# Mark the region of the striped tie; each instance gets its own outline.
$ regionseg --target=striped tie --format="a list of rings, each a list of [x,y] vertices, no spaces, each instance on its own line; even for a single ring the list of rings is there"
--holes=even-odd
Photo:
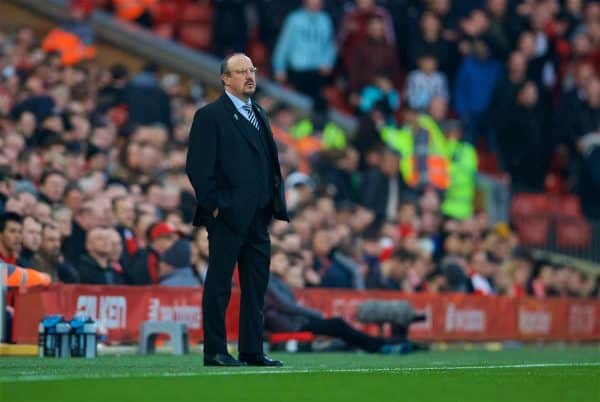
[[[249,122],[258,130],[260,131],[259,124],[251,106],[247,104],[246,103],[243,107],[247,114]]]

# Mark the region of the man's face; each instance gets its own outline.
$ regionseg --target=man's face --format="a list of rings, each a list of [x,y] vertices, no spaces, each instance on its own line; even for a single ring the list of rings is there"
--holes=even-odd
[[[30,250],[34,252],[38,251],[41,245],[42,239],[42,229],[41,224],[34,220],[30,218],[25,218],[23,225],[23,233],[22,238],[23,246]]]
[[[53,258],[57,257],[60,253],[61,243],[60,231],[56,228],[48,226],[43,230],[41,249],[44,253]]]
[[[20,250],[22,239],[22,224],[14,221],[8,221],[1,235],[1,240],[5,248],[11,253],[18,253]]]
[[[135,209],[134,202],[132,198],[126,198],[122,199],[116,203],[115,211],[115,215],[118,221],[125,226],[129,228],[133,228],[134,224],[135,216]]]
[[[152,243],[152,247],[160,254],[162,254],[173,245],[173,244],[177,239],[179,237],[175,234],[171,234],[169,235],[159,236],[159,237],[155,239]]]
[[[60,201],[63,195],[65,189],[66,183],[65,179],[61,175],[53,174],[48,177],[44,183],[43,187],[43,191],[45,194],[51,201],[56,202]]]
[[[256,90],[256,82],[254,68],[252,61],[250,58],[244,55],[235,55],[229,59],[228,64],[227,72],[221,76],[226,90],[232,94],[240,98],[245,99],[254,94]]]

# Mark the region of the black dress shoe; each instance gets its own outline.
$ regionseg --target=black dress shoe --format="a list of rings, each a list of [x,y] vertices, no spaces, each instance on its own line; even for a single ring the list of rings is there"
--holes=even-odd
[[[246,366],[246,363],[242,362],[228,354],[223,354],[219,354],[209,355],[205,355],[204,360],[204,366],[212,366],[231,367]]]
[[[245,363],[249,366],[253,366],[276,367],[283,367],[283,362],[276,360],[272,359],[264,354],[257,354],[259,355],[251,354],[240,354],[239,359],[240,361]]]

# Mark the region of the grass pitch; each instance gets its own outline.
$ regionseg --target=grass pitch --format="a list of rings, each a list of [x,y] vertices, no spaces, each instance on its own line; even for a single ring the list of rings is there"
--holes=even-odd
[[[399,355],[387,356],[360,354],[272,354],[286,363],[283,369],[237,368],[203,368],[200,354],[178,357],[166,355],[143,356],[103,356],[94,360],[72,359],[66,360],[31,358],[0,358],[0,402],[37,401],[76,402],[127,402],[150,401],[189,402],[195,401],[328,402],[400,401],[415,402],[600,402],[600,346],[568,347],[553,346],[496,351],[462,350],[439,351],[403,356]]]

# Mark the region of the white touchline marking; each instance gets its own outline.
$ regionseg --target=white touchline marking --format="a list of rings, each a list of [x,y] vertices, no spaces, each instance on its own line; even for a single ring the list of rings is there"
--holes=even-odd
[[[97,374],[72,376],[66,375],[22,375],[10,377],[4,376],[0,378],[0,383],[35,382],[50,381],[100,379],[137,378],[189,377],[216,376],[237,376],[271,374],[308,374],[331,373],[365,373],[369,374],[384,373],[407,373],[425,371],[448,371],[471,370],[511,369],[566,367],[600,367],[600,362],[583,362],[581,363],[533,363],[529,364],[485,365],[454,366],[418,367],[374,368],[325,369],[296,369],[292,368],[255,370],[248,372],[248,368],[228,369],[211,368],[201,372],[162,373],[154,374]]]

